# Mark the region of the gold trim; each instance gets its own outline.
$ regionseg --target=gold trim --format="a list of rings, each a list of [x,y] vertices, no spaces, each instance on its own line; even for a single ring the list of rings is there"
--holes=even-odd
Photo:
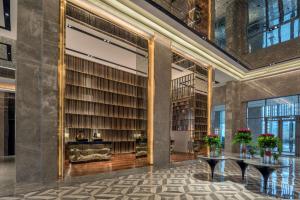
[[[0,90],[15,91],[16,89],[15,83],[0,83]]]
[[[212,3],[211,1],[213,0],[208,0],[208,20],[207,24],[208,32],[207,36],[210,41],[212,37],[212,25],[211,27],[212,23],[212,12],[213,14],[212,9]]]
[[[59,111],[58,116],[59,114],[58,131],[58,176],[59,178],[63,178],[64,174],[64,96],[65,82],[64,84],[65,78],[65,65],[64,61],[65,51],[65,23],[66,17],[65,19],[66,0],[60,0],[60,23],[59,44],[59,53],[58,72],[58,76],[59,98]]]
[[[207,135],[210,135],[211,133],[211,116],[212,100],[212,88],[213,76],[212,71],[213,73],[213,69],[210,65],[208,68],[208,85],[207,102]],[[209,148],[208,146],[206,150],[208,156],[209,153]]]
[[[153,38],[149,40],[148,41],[149,54],[148,59],[148,73],[149,71],[148,78],[148,122],[147,120],[148,125],[147,138],[148,154],[147,156],[148,160],[148,164],[152,165],[153,163],[153,136],[154,132],[153,128],[154,124],[154,106],[155,86],[154,67],[154,38]]]
[[[207,96],[208,100],[207,107],[207,131],[208,135],[210,134],[211,130],[211,114],[212,98],[212,81],[213,83],[212,77],[213,79],[212,72],[212,67],[210,67],[212,66],[208,67],[208,89]]]

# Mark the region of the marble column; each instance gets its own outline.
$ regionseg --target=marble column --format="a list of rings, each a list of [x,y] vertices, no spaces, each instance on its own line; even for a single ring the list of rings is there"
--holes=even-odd
[[[232,140],[235,133],[240,126],[242,117],[241,112],[241,107],[239,87],[240,86],[239,82],[235,81],[229,81],[226,86],[225,113],[226,128],[225,133],[225,152],[231,153],[236,152],[238,152],[238,148],[237,146],[232,144]]]
[[[171,62],[172,54],[169,41],[161,36],[155,38],[154,47],[154,83],[155,87],[154,92],[154,116],[153,133],[154,131],[153,140],[153,162],[154,166],[166,166],[170,161],[170,129],[171,121],[170,117],[171,85]]]
[[[248,5],[247,0],[232,0],[228,5],[226,9],[226,25],[225,29],[226,35],[226,46],[230,51],[236,53],[234,54],[242,55],[248,52],[247,43],[247,36],[248,14]]]
[[[4,141],[5,133],[5,94],[4,92],[0,92],[0,157],[3,156],[5,156],[5,139]]]
[[[59,37],[59,17],[60,1],[38,0],[18,0],[18,4],[17,55],[16,88],[16,179],[17,183],[24,183],[49,182],[57,179],[57,135],[58,129],[57,125],[58,111],[57,101],[58,97],[58,83],[57,79],[58,59],[59,51],[58,47]]]

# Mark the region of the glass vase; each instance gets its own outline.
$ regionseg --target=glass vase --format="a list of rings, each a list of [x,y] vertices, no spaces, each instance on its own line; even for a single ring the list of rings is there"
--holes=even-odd
[[[217,149],[216,146],[212,145],[211,145],[209,149],[210,151],[210,157],[217,157],[218,155]]]
[[[272,149],[270,148],[266,148],[264,152],[264,156],[263,161],[265,164],[271,164],[272,162]]]
[[[241,143],[240,146],[240,157],[242,158],[246,158],[247,156],[247,147],[245,143]]]

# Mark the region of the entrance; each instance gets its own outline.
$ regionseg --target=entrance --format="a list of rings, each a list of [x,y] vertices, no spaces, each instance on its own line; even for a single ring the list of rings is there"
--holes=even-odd
[[[267,133],[271,133],[277,136],[281,139],[283,148],[283,152],[281,152],[285,155],[295,155],[295,150],[296,152],[295,146],[296,126],[296,121],[295,117],[274,117],[272,118],[266,118],[266,126],[265,128]]]

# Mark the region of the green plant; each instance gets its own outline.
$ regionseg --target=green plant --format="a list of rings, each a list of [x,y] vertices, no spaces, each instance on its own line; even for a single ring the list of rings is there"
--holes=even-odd
[[[251,143],[247,146],[249,146],[249,152],[251,156],[254,156],[257,152],[257,145],[253,143]]]
[[[234,136],[233,140],[233,144],[249,144],[252,140],[251,132],[250,129],[239,129],[235,135]]]
[[[264,157],[264,152],[265,154],[264,149],[261,148],[260,151],[260,157]]]
[[[278,137],[277,140],[277,144],[278,156],[280,156],[282,152],[283,146],[282,147],[282,142]]]
[[[278,153],[273,153],[273,157],[276,162],[279,158],[280,154]]]
[[[219,136],[215,134],[213,134],[205,136],[204,140],[205,144],[209,146],[210,147],[215,146],[213,147],[219,148],[221,145],[221,141]]]
[[[258,142],[258,146],[261,148],[273,148],[278,147],[278,143],[279,139],[272,134],[266,133],[267,134],[262,134],[258,136],[257,140]]]

